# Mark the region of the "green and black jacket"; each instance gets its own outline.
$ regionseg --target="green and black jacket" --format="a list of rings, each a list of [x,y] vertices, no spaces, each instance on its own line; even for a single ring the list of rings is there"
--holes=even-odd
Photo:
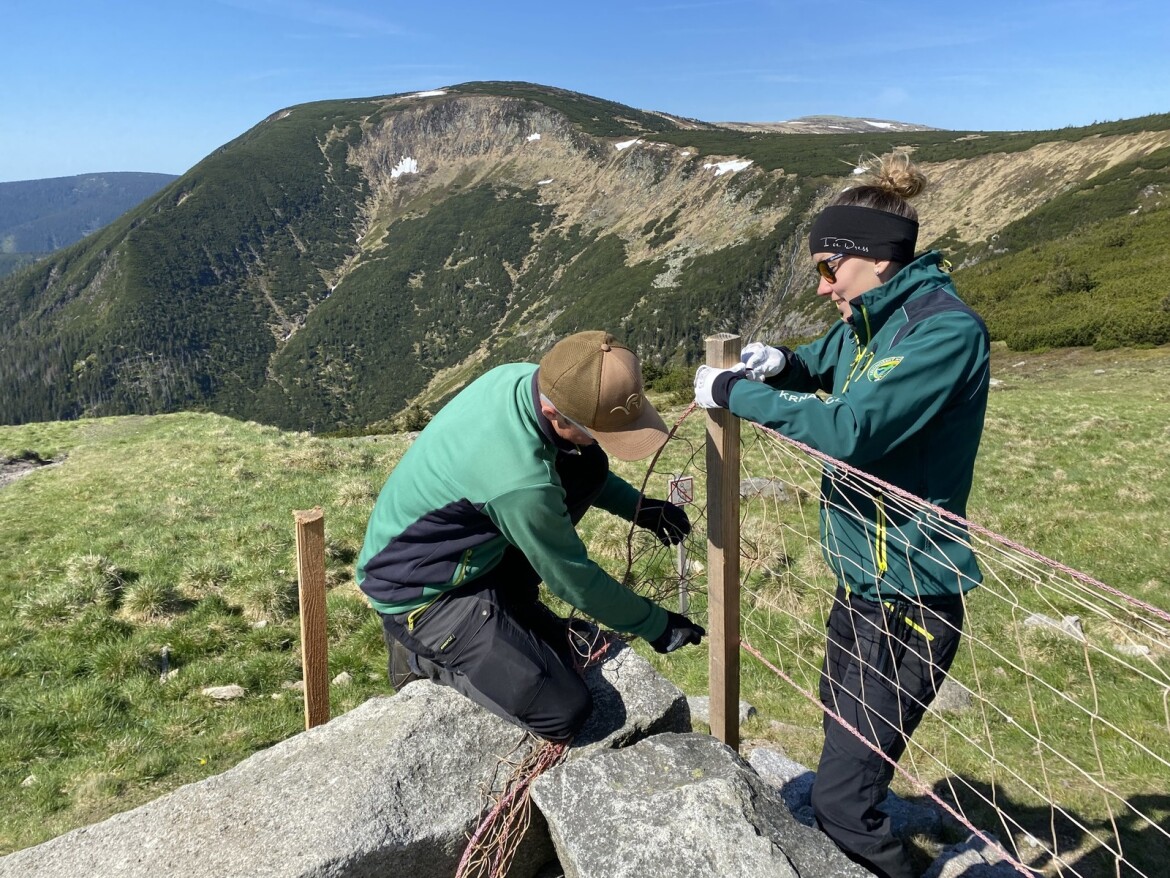
[[[392,472],[377,500],[357,563],[357,581],[373,607],[383,614],[408,613],[431,602],[442,593],[475,580],[498,564],[509,544],[522,551],[551,592],[605,625],[652,640],[666,630],[666,612],[656,604],[628,590],[591,560],[570,518],[555,464],[557,453],[575,453],[575,447],[559,439],[539,410],[534,364],[518,363],[493,368],[458,394],[428,424]],[[640,497],[637,490],[610,471],[595,506],[632,521]]]
[[[964,518],[984,421],[990,380],[988,332],[981,318],[958,298],[937,252],[929,252],[902,269],[893,279],[853,300],[851,322],[841,321],[819,340],[797,348],[783,372],[765,383],[739,379],[731,387],[727,406],[735,415],[759,423]],[[824,556],[844,587],[868,599],[896,599],[900,593],[916,597],[952,595],[969,590],[983,580],[964,528],[925,508],[908,509],[877,487],[859,487],[856,479],[846,480],[827,464],[822,477],[821,539]]]

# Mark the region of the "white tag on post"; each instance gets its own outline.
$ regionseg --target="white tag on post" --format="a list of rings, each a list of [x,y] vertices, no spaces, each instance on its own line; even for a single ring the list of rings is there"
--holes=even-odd
[[[668,500],[673,504],[679,506],[692,503],[694,499],[693,477],[689,476],[680,476],[669,480],[669,487]]]

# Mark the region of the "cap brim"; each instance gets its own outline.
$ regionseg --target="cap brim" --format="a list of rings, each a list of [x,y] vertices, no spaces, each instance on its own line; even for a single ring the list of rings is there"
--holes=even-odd
[[[650,456],[659,450],[666,442],[669,432],[661,417],[653,406],[648,404],[643,406],[639,418],[617,431],[603,432],[595,428],[589,430],[594,437],[606,453],[625,461],[638,461]]]

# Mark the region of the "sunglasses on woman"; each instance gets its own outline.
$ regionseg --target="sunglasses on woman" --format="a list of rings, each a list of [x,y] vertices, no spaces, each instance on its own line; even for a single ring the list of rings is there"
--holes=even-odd
[[[829,263],[835,263],[847,257],[849,254],[839,253],[818,261],[814,264],[819,275],[824,279],[830,283],[835,283],[837,280],[834,267]]]

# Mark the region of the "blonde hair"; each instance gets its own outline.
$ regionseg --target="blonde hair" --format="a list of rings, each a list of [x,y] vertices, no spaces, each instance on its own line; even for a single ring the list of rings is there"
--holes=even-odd
[[[865,179],[862,185],[852,187],[839,194],[833,201],[833,205],[861,206],[885,211],[917,222],[917,212],[908,200],[923,192],[928,183],[927,177],[913,164],[906,150],[897,150],[882,156],[870,155],[858,166]]]

